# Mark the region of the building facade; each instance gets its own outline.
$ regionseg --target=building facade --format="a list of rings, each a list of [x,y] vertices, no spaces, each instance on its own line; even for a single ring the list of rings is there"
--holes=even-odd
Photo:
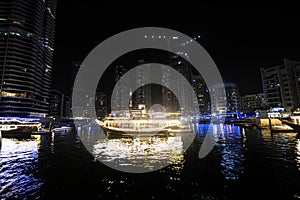
[[[198,101],[199,109],[201,115],[205,115],[210,114],[210,99],[208,91],[208,89],[203,78],[199,75],[192,75],[192,85]]]
[[[120,81],[122,81],[121,83],[115,86],[119,88],[114,88],[116,91],[116,96],[113,100],[112,98],[112,103],[111,107],[112,111],[124,110],[121,108],[127,108],[129,107],[128,102],[125,102],[122,97],[127,96],[127,92],[130,91],[129,84],[128,86],[129,81],[130,80],[124,77],[121,80],[121,77],[129,70],[123,65],[118,65],[115,67],[114,82],[116,83]],[[132,105],[131,106],[132,108]]]
[[[135,67],[135,78],[130,80],[130,76],[122,76],[130,70],[126,67],[124,65],[120,65],[116,66],[115,71],[115,83],[119,83],[115,86],[116,94],[115,99],[112,100],[112,111],[117,111],[127,109],[139,109],[142,107],[146,109],[150,108],[152,104],[152,95],[151,84],[147,84],[151,81],[150,80],[151,73],[149,67],[146,71],[141,65],[147,64],[144,60],[138,60],[138,66]],[[141,86],[134,91],[130,88],[130,84]],[[129,102],[127,102],[123,99],[129,95],[131,98]]]
[[[210,92],[211,100],[211,113],[214,114],[219,114],[229,112],[238,112],[239,110],[239,94],[238,89],[236,84],[232,83],[224,83],[225,91],[225,99],[223,93],[224,91],[222,87],[223,84],[217,84],[212,87],[209,92]]]
[[[265,106],[265,102],[264,95],[263,93],[257,93],[259,94],[255,94],[245,95],[240,97],[240,111],[247,113],[253,112],[258,109],[263,108]]]
[[[262,83],[266,104],[271,107],[284,107],[288,112],[299,107],[300,91],[300,62],[295,62],[284,58],[284,64],[282,65],[266,68],[260,68],[261,73]]]
[[[168,112],[181,112],[187,114],[192,111],[194,107],[193,103],[198,103],[196,102],[192,102],[193,97],[191,93],[188,88],[185,88],[184,82],[186,81],[190,84],[192,84],[192,67],[188,61],[187,53],[177,52],[177,54],[171,54],[169,60],[169,65],[179,73],[176,75],[170,72],[169,67],[162,67],[162,81],[167,87],[172,85],[173,91],[171,91],[165,87],[162,88],[162,103]],[[179,105],[181,101],[185,106]],[[176,97],[174,93],[178,94]]]
[[[104,118],[108,113],[108,105],[106,93],[102,92],[100,92],[96,94],[96,98],[95,102],[97,118],[98,117]]]
[[[1,10],[0,19],[0,79],[1,83],[0,94],[0,116],[34,116],[45,117],[49,112],[49,105],[52,75],[52,70],[54,47],[55,17],[56,13],[56,0],[2,0],[0,3]]]
[[[133,107],[134,109],[138,109],[143,107],[148,110],[151,107],[152,103],[152,97],[151,84],[147,84],[150,82],[150,77],[151,75],[150,70],[151,69],[147,68],[146,69],[141,66],[142,65],[146,64],[145,60],[138,60],[138,65],[136,68],[136,85],[141,86],[137,90],[133,92],[132,97],[132,101]]]

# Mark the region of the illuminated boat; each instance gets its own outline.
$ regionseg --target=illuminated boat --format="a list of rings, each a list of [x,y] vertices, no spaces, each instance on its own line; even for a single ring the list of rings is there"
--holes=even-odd
[[[104,120],[105,121],[96,120],[96,121],[101,127],[106,134],[109,133],[115,134],[130,135],[132,136],[137,135],[150,135],[163,134],[167,134],[168,132],[161,123],[160,121],[156,121],[147,119],[135,119],[117,118],[113,118],[109,117]]]
[[[0,121],[0,130],[2,133],[2,135],[3,137],[16,135],[28,134],[39,130],[40,129],[42,124],[38,121],[30,120],[23,120],[19,118],[1,118]]]
[[[66,132],[71,131],[74,129],[72,127],[66,126],[60,126],[62,127],[57,127],[52,129],[52,131],[57,132]]]
[[[181,130],[186,127],[182,125],[180,120],[174,117],[174,114],[166,113],[138,113],[133,114],[121,116],[113,116],[107,117],[102,120],[95,119],[96,121],[101,127],[106,134],[108,133],[126,135],[134,136],[135,135],[155,135],[168,134],[169,132]]]

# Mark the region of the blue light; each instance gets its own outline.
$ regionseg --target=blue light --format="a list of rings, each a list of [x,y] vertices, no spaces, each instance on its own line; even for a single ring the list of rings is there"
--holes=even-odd
[[[40,119],[38,118],[31,118],[27,117],[29,118],[25,117],[0,117],[0,120],[8,120],[13,119],[21,121],[40,121]]]

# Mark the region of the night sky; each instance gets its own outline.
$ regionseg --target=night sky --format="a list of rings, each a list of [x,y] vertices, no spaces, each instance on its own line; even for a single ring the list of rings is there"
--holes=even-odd
[[[199,42],[208,52],[214,60],[218,67],[225,82],[233,82],[238,84],[241,94],[250,94],[262,91],[259,68],[283,64],[283,58],[287,58],[293,60],[300,60],[300,32],[299,25],[300,13],[295,9],[289,8],[213,8],[208,6],[184,5],[177,4],[164,6],[156,5],[147,5],[151,2],[143,2],[138,8],[122,9],[117,9],[113,6],[101,5],[87,1],[75,2],[58,1],[56,21],[56,39],[54,65],[54,78],[53,83],[54,87],[66,93],[70,91],[71,85],[71,77],[70,73],[73,61],[83,61],[89,52],[102,41],[117,33],[133,28],[151,26],[170,28],[179,31],[192,37],[201,35]]]

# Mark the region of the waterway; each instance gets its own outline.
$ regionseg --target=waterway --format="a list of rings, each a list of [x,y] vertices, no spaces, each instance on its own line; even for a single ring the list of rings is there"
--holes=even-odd
[[[142,144],[151,144],[150,147],[137,149],[135,145],[141,141],[122,138],[98,138],[93,146],[94,151],[92,156],[87,150],[81,141],[82,137],[92,137],[99,127],[85,127],[78,131],[55,133],[47,135],[38,135],[25,138],[2,138],[0,154],[0,199],[56,199],[67,198],[86,199],[224,199],[269,199],[273,198],[280,199],[300,199],[300,140],[296,138],[297,133],[272,133],[265,131],[246,129],[231,125],[213,125],[217,131],[210,132],[207,124],[194,125],[196,135],[191,146],[183,153],[182,143],[184,136],[180,134],[166,138],[153,137]],[[169,165],[157,171],[145,173],[127,173],[110,168],[96,159],[100,156],[106,156],[108,162],[114,162],[118,163],[123,160],[132,161],[132,165],[139,163],[146,157],[148,163],[154,163],[165,160]],[[206,157],[199,159],[198,153],[206,134],[211,134],[218,140],[214,148]],[[172,144],[171,148],[161,148],[158,154],[155,149],[157,145]],[[152,165],[145,165],[146,169]]]

